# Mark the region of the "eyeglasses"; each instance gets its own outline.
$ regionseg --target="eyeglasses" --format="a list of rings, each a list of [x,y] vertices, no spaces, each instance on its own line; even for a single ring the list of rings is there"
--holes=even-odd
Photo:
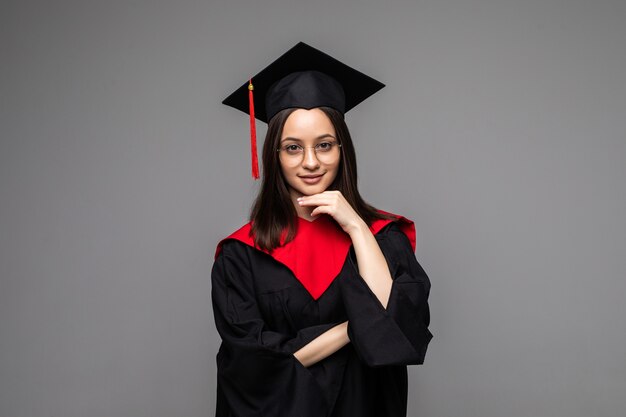
[[[277,149],[277,152],[282,152],[283,155],[291,159],[299,159],[303,157],[306,148],[313,148],[318,159],[323,160],[327,160],[335,157],[341,145],[335,141],[328,141],[319,143],[311,147],[304,147],[298,144],[289,144]]]

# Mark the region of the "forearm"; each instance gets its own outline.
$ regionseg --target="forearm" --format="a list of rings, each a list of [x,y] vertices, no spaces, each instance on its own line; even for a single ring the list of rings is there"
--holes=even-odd
[[[353,227],[349,232],[356,255],[359,273],[385,309],[387,306],[393,281],[385,258],[374,236],[364,222],[360,222],[358,225]]]
[[[308,367],[331,355],[350,342],[347,332],[347,327],[348,321],[346,321],[328,330],[294,353],[297,360],[303,364],[303,366]]]

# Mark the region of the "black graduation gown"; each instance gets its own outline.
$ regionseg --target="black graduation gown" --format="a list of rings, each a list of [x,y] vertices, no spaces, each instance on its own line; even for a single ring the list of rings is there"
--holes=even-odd
[[[378,232],[375,237],[387,261],[393,281],[387,309],[383,307],[358,272],[357,260],[352,245],[339,274],[316,301],[287,267],[266,253],[233,239],[226,239],[212,269],[212,301],[216,326],[222,341],[217,357],[217,396],[216,417],[341,417],[405,417],[407,405],[407,365],[422,364],[432,335],[427,327],[430,321],[428,301],[430,281],[415,257],[410,241],[394,221]],[[292,354],[332,327],[347,320],[350,342],[336,353],[306,368]]]

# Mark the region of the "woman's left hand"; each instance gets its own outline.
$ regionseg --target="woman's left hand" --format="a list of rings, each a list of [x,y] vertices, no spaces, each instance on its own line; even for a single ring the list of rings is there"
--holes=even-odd
[[[311,211],[311,216],[315,216],[324,213],[332,216],[344,231],[349,234],[354,230],[366,224],[363,220],[347,201],[340,191],[333,190],[307,196],[298,197],[297,201],[300,206],[318,206]]]

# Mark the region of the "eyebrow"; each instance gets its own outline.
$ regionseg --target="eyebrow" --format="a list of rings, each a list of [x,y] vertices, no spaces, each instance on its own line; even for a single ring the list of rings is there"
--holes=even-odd
[[[336,139],[336,137],[332,135],[327,133],[319,136],[313,140],[318,140],[323,139],[329,137],[335,139]],[[291,137],[287,137],[283,139],[282,139],[280,143],[291,140],[291,141],[302,142],[302,140],[298,138]]]

